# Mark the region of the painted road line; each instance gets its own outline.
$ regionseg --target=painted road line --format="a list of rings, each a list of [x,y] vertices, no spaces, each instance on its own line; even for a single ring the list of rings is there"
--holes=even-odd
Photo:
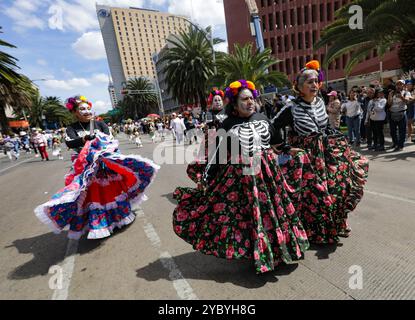
[[[376,196],[380,196],[386,198],[400,201],[407,202],[413,204],[415,204],[415,199],[406,198],[394,195],[383,193],[368,190],[364,190],[365,193],[371,194]]]
[[[53,293],[52,300],[67,300],[69,292],[70,285],[75,265],[75,261],[77,254],[79,241],[75,240],[69,239],[65,256],[64,260],[61,266],[62,270],[62,287],[55,289]]]
[[[192,288],[188,282],[183,276],[180,270],[174,261],[173,257],[166,251],[161,251],[161,240],[152,224],[148,222],[142,209],[136,209],[136,217],[142,220],[144,232],[154,248],[158,251],[160,256],[160,260],[164,268],[169,271],[169,279],[171,280],[179,298],[185,300],[197,300],[198,298],[194,292]]]

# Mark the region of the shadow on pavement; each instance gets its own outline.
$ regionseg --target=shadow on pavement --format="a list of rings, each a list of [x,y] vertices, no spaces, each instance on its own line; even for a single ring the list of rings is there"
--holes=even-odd
[[[175,199],[174,201],[173,194],[174,193],[170,193],[162,195],[161,194],[162,197],[167,199],[173,204],[176,206],[177,205],[177,201]]]
[[[193,252],[173,257],[174,262],[177,266],[184,279],[210,280],[219,283],[233,283],[234,285],[250,289],[255,288],[259,288],[270,282],[278,282],[278,276],[284,276],[289,274],[299,267],[297,263],[286,265],[281,265],[273,271],[256,275],[252,260],[227,260],[205,255],[198,252]],[[171,266],[171,261],[161,258],[140,269],[136,270],[137,277],[142,278],[148,281],[156,281],[160,279],[171,281],[177,277],[177,271],[164,266]]]
[[[307,250],[310,251],[316,251],[315,256],[320,260],[325,259],[329,259],[329,255],[335,252],[338,247],[342,247],[343,245],[342,243],[339,243],[335,244],[311,244],[309,249]]]
[[[30,238],[16,240],[10,245],[4,248],[8,248],[14,247],[18,250],[19,254],[33,255],[33,259],[16,268],[8,274],[8,279],[17,280],[27,279],[47,274],[51,266],[58,265],[64,260],[68,243],[67,232],[63,232],[60,234],[51,233],[53,232]],[[88,240],[86,233],[79,241],[77,254],[87,254],[101,247],[105,244],[106,240],[124,232],[129,226],[129,225],[119,229],[116,228],[111,236],[103,239],[93,240]]]

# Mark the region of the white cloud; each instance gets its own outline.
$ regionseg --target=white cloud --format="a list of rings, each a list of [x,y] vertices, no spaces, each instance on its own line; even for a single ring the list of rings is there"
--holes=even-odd
[[[53,79],[45,81],[45,86],[51,89],[70,91],[70,90],[79,89],[83,90],[86,86],[87,87],[91,86],[91,84],[87,79],[81,78],[71,78],[73,79],[65,80],[59,80]]]
[[[149,2],[150,7],[153,6],[158,6],[160,7],[166,4],[167,0],[148,0]]]
[[[93,109],[92,107],[93,112],[97,115],[105,113],[113,108],[110,102],[108,101],[96,100],[98,101],[93,102]]]
[[[104,45],[102,37],[100,31],[89,32],[85,33],[72,44],[72,48],[79,54],[85,58],[89,60],[97,60],[106,58],[106,54]]]
[[[103,73],[99,73],[101,74],[96,74],[91,78],[91,82],[92,81],[100,83],[104,83],[108,84],[109,80],[108,75],[107,75]]]
[[[44,21],[39,18],[34,14],[28,11],[24,10],[23,10],[15,6],[13,6],[8,8],[4,11],[7,16],[8,16],[14,21],[15,25],[15,30],[21,31],[22,30],[29,28],[33,28],[44,29],[45,25]]]
[[[220,51],[223,52],[228,53],[228,42],[225,42],[218,44],[214,46],[216,51]]]
[[[36,61],[38,65],[45,66],[47,66],[47,61],[46,61],[43,59],[39,59]]]
[[[197,23],[204,27],[211,25],[225,25],[225,20],[224,9],[222,0],[183,0],[179,1],[175,0],[169,0],[168,12],[173,14],[184,15],[192,18],[192,21]]]

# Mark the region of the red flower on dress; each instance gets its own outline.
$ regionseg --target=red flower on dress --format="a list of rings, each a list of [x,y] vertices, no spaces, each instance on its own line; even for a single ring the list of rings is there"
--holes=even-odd
[[[229,246],[226,251],[226,255],[227,259],[232,259],[233,257],[234,251],[235,253],[233,246]]]
[[[218,203],[214,205],[214,212],[217,213],[223,211],[225,209],[226,205],[225,203]]]
[[[228,200],[231,201],[235,202],[238,201],[239,197],[237,192],[232,192],[228,194],[227,197]]]

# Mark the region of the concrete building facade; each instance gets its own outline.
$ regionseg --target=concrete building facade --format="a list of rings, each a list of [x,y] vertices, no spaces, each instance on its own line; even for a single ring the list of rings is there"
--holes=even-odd
[[[323,61],[328,48],[322,48],[313,52],[313,44],[319,41],[323,28],[334,21],[334,12],[351,1],[349,0],[256,0],[261,20],[265,47],[271,49],[273,56],[282,61],[272,67],[272,70],[280,71],[286,73],[291,81],[295,78],[296,73],[304,66],[306,62],[312,59]],[[249,27],[250,17],[246,4],[239,0],[224,0],[224,4],[229,47],[231,52],[235,43],[252,43],[255,47],[255,40],[251,35]],[[363,82],[366,75],[377,73],[379,79],[381,70],[385,71],[382,77],[395,75],[400,66],[397,54],[398,48],[394,47],[380,60],[375,50],[362,62],[354,68],[349,77],[356,83]],[[325,72],[328,82],[333,88],[345,90],[347,80],[343,70],[350,58],[350,54],[345,54],[333,61]]]
[[[120,8],[101,5],[96,5],[97,14],[100,25],[114,88],[117,100],[122,100],[121,90],[123,86],[129,79],[142,77],[147,78],[153,82],[155,78],[155,67],[152,60],[152,55],[160,50],[166,43],[166,38],[171,34],[178,34],[182,31],[186,31],[190,26],[184,17],[172,15],[168,13],[164,13],[154,10],[135,8]]]

